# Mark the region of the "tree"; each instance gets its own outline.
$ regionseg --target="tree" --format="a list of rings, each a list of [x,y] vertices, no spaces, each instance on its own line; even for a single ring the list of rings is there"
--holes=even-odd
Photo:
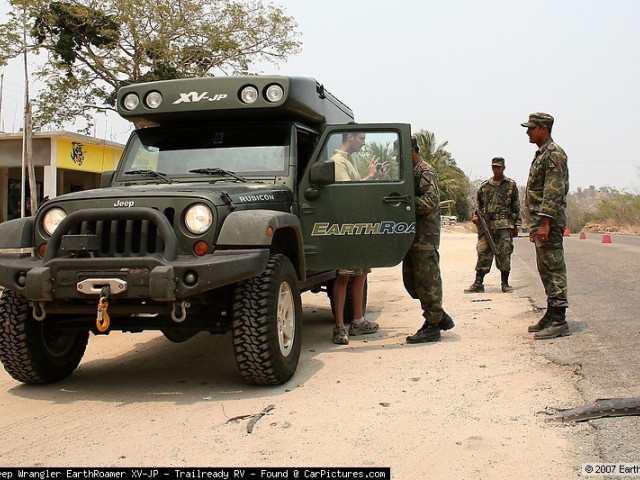
[[[444,148],[448,145],[448,140],[441,144],[437,144],[435,134],[424,129],[414,134],[417,140],[421,157],[428,163],[433,166],[437,173],[440,190],[441,200],[454,200],[455,204],[452,213],[456,215],[461,220],[469,220],[470,208],[467,192],[469,188],[469,180],[462,170],[458,167],[451,153]]]
[[[26,215],[26,198],[25,174],[28,178],[28,183],[30,192],[29,207],[30,213],[35,213],[37,206],[37,187],[34,168],[32,161],[32,104],[29,92],[29,78],[28,60],[29,54],[33,47],[28,41],[28,23],[30,2],[26,0],[13,0],[11,4],[13,8],[9,13],[11,28],[0,24],[0,66],[5,66],[10,58],[22,56],[25,80],[24,97],[23,137],[22,150],[20,210],[22,218]]]
[[[90,130],[95,111],[114,110],[117,90],[127,84],[157,80],[213,75],[248,74],[256,62],[266,61],[276,64],[299,51],[297,24],[279,7],[256,0],[79,0],[75,1],[29,2],[33,26],[31,34],[38,47],[46,52],[48,61],[35,72],[45,85],[35,103],[34,123],[41,128],[58,128],[82,118],[87,122],[86,133]],[[13,22],[0,27],[9,32],[16,31],[17,25]],[[1,45],[3,56],[11,55],[11,46]]]

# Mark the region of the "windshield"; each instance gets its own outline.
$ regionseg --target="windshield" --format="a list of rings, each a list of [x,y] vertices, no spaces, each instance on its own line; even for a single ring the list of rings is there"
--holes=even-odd
[[[288,147],[290,131],[288,126],[238,125],[225,127],[213,127],[209,126],[182,128],[159,127],[139,130],[134,134],[123,158],[120,172],[129,172],[127,180],[138,171],[153,171],[169,176],[198,177],[203,176],[203,169],[221,169],[242,176],[267,176],[286,175],[288,168]]]

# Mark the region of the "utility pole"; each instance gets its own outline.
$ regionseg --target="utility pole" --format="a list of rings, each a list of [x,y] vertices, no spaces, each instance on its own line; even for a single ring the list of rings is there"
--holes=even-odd
[[[4,129],[2,121],[2,108],[3,92],[4,72],[3,72],[1,73],[0,74],[0,132],[4,132]]]
[[[25,95],[24,99],[25,107],[23,135],[22,176],[21,174],[21,217],[25,217],[25,205],[26,201],[25,182],[25,169],[28,173],[28,178],[29,182],[31,215],[34,215],[37,209],[37,186],[32,159],[32,109],[29,94],[28,57],[27,32],[27,2],[25,2],[23,9],[23,23],[22,28],[25,83]]]

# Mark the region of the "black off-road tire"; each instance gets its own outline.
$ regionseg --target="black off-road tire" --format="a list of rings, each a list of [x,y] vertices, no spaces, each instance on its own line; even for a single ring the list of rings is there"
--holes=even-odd
[[[0,359],[6,371],[16,380],[27,384],[52,383],[68,377],[78,366],[84,354],[88,341],[89,331],[59,331],[48,320],[36,321],[33,317],[27,299],[14,291],[4,289],[0,297]]]
[[[301,349],[302,335],[302,308],[297,276],[294,268],[288,257],[281,255],[271,255],[267,268],[263,274],[240,283],[235,290],[233,312],[233,343],[236,361],[241,374],[250,383],[261,385],[279,385],[288,381],[296,371]]]
[[[350,286],[352,280],[350,278],[347,288],[347,294],[344,307],[343,317],[346,324],[354,320],[354,309],[353,298]],[[333,293],[334,280],[327,285],[327,293],[330,301],[332,312],[335,312]],[[363,313],[366,313],[366,309],[368,298],[368,279],[365,281],[363,295],[363,303],[362,307]]]

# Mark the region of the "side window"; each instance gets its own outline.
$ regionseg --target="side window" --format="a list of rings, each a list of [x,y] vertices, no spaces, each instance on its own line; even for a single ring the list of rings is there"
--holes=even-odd
[[[337,131],[328,137],[322,152],[321,161],[334,161],[336,183],[349,182],[384,181],[398,181],[400,177],[400,169],[397,155],[398,133],[391,131],[355,131],[341,132]]]

